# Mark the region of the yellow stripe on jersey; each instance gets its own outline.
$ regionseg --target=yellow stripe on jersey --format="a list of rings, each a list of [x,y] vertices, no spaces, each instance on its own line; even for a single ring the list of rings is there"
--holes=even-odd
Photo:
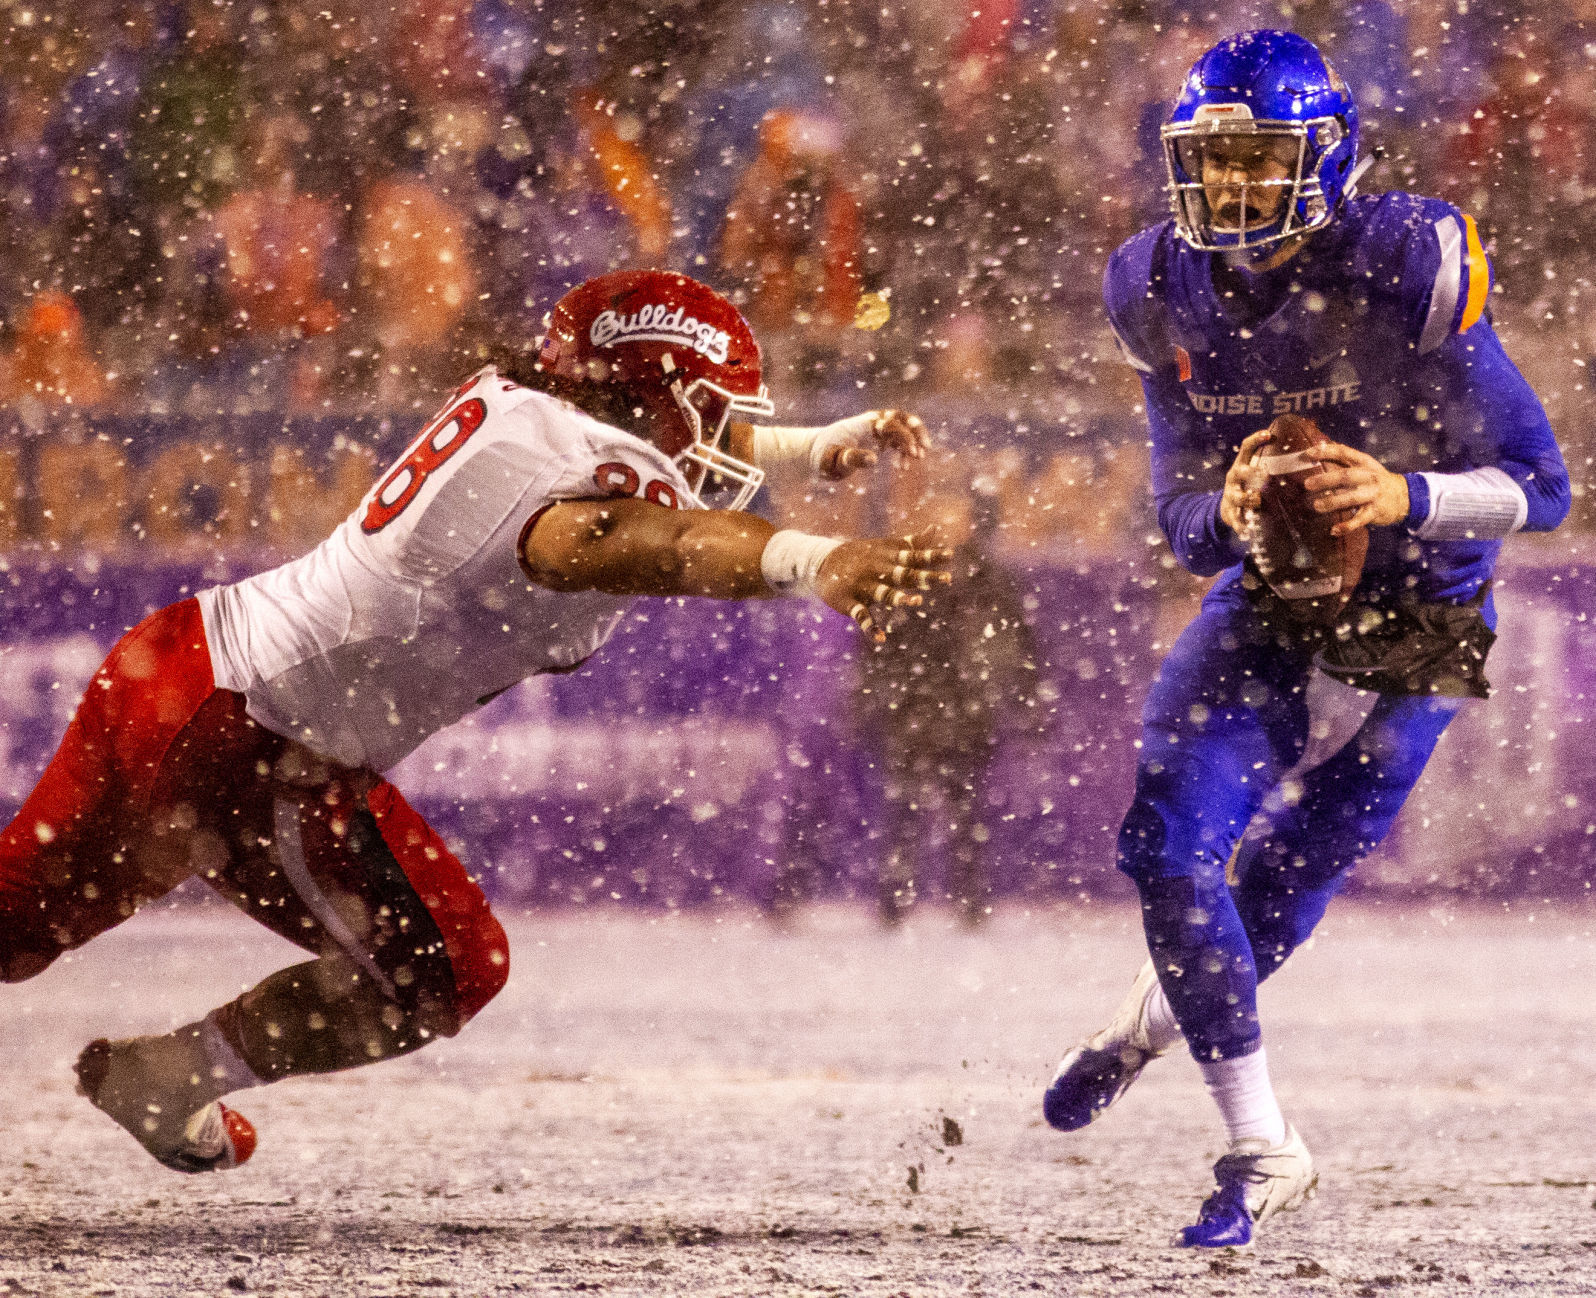
[[[1466,252],[1468,272],[1468,293],[1458,332],[1463,333],[1473,327],[1483,317],[1490,281],[1490,269],[1488,259],[1481,243],[1474,218],[1465,214],[1464,219],[1466,234]]]

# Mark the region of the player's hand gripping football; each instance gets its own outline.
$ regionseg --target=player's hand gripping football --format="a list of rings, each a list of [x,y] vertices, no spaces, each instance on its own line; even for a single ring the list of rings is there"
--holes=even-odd
[[[1221,496],[1219,511],[1221,521],[1239,536],[1246,538],[1248,526],[1247,515],[1261,506],[1260,492],[1267,475],[1252,463],[1254,456],[1272,439],[1268,429],[1253,433],[1243,440],[1232,465],[1227,472]]]
[[[883,610],[920,606],[923,593],[953,580],[947,568],[954,550],[941,546],[933,533],[901,538],[873,538],[847,541],[833,550],[820,567],[814,590],[831,608],[852,618],[866,635],[879,644],[886,640]]]
[[[1362,527],[1389,525],[1402,522],[1409,514],[1410,502],[1407,481],[1403,476],[1386,469],[1374,456],[1334,442],[1307,449],[1303,454],[1321,462],[1322,468],[1304,480],[1303,487],[1311,493],[1312,508],[1321,514],[1349,508],[1357,510],[1352,516],[1334,525],[1331,534],[1340,536]]]
[[[873,467],[883,450],[895,451],[905,459],[923,458],[931,444],[930,434],[917,415],[897,409],[867,411],[831,425],[827,435],[829,443],[821,454],[819,469],[821,477],[839,481],[856,472]]]

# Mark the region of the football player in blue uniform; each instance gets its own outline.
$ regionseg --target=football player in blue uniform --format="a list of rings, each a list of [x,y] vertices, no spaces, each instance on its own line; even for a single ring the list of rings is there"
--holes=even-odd
[[[1398,192],[1358,197],[1358,112],[1346,85],[1311,42],[1285,31],[1251,31],[1224,40],[1196,62],[1161,133],[1175,215],[1126,242],[1110,259],[1103,290],[1111,324],[1144,386],[1158,519],[1177,559],[1194,574],[1219,577],[1161,668],[1145,704],[1135,795],[1119,835],[1118,866],[1138,885],[1150,958],[1113,1020],[1067,1055],[1044,1097],[1048,1122],[1065,1131],[1089,1124],[1122,1094],[1147,1062],[1185,1039],[1222,1114],[1231,1146],[1214,1168],[1217,1187],[1175,1242],[1193,1248],[1246,1245],[1260,1222],[1309,1198],[1317,1179],[1307,1147],[1282,1115],[1269,1082],[1256,1006],[1256,987],[1308,936],[1351,869],[1383,839],[1445,727],[1468,699],[1488,692],[1482,669],[1495,622],[1489,579],[1504,536],[1556,527],[1570,506],[1568,474],[1541,405],[1494,335],[1488,307],[1490,268],[1472,219],[1445,202]],[[1306,415],[1330,438],[1306,484],[1314,510],[1353,510],[1337,531],[1367,528],[1367,563],[1352,600],[1328,626],[1304,619],[1262,580],[1244,539],[1259,484],[1248,462],[1280,413]],[[1315,669],[1368,691],[1373,706],[1349,742],[1309,770],[1300,767],[1310,729],[1306,687]]]

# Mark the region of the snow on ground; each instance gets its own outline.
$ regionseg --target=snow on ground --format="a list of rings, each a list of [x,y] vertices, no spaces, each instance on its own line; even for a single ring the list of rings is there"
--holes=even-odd
[[[283,1085],[240,1098],[262,1133],[254,1162],[235,1172],[191,1179],[163,1170],[71,1091],[70,1060],[90,1036],[157,1030],[187,1019],[294,955],[290,948],[220,907],[147,912],[29,984],[0,989],[0,1295],[422,1295],[590,1292],[657,1295],[1209,1294],[1596,1293],[1596,1042],[1589,1027],[1596,996],[1596,918],[1589,909],[1407,910],[1344,903],[1262,998],[1282,1103],[1319,1157],[1322,1192],[1303,1212],[1274,1221],[1253,1252],[1197,1257],[1164,1246],[1202,1198],[1221,1132],[1188,1058],[1161,1060],[1099,1125],[1067,1137],[1041,1124],[1039,1093],[1060,1053],[1116,1002],[1141,957],[1130,907],[1002,913],[975,935],[930,912],[887,934],[859,910],[818,909],[781,932],[746,914],[654,916],[622,911],[511,916],[513,983],[458,1039],[379,1068]]]

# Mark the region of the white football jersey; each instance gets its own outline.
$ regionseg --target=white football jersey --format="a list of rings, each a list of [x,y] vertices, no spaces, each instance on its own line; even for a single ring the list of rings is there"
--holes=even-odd
[[[605,643],[631,600],[598,592],[558,593],[530,582],[518,562],[524,532],[546,506],[567,499],[632,494],[677,509],[698,506],[690,486],[670,458],[643,440],[592,419],[551,397],[511,383],[489,368],[462,386],[326,542],[296,561],[198,596],[218,687],[243,693],[253,719],[340,763],[386,771],[430,736],[505,689],[536,673],[573,667]]]

